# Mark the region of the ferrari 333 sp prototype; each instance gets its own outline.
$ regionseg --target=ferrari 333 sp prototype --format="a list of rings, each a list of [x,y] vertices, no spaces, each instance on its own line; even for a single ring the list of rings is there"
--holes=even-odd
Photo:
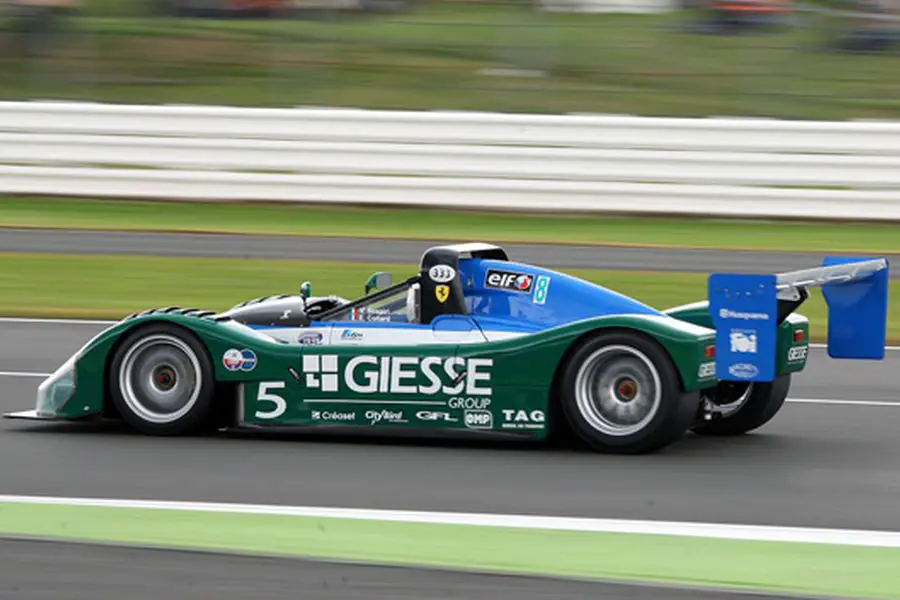
[[[51,420],[121,419],[146,434],[179,435],[235,428],[277,428],[426,435],[501,436],[542,440],[552,435],[573,436],[600,452],[649,453],[672,443],[689,431],[702,435],[738,435],[759,428],[777,414],[788,393],[792,375],[805,368],[809,343],[809,320],[793,311],[808,297],[810,287],[821,287],[829,309],[828,349],[832,358],[884,358],[889,263],[884,259],[832,258],[819,267],[777,275],[716,274],[709,277],[708,300],[661,311],[601,286],[552,270],[511,261],[503,249],[492,244],[471,243],[433,247],[423,253],[417,273],[395,284],[388,273],[373,274],[359,299],[311,295],[311,284],[304,282],[298,295],[276,295],[244,302],[223,313],[170,307],[130,315],[94,337],[39,387],[35,409],[5,415],[11,418]]]

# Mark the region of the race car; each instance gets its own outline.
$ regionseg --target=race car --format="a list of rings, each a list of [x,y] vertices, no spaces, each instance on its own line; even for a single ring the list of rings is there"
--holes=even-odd
[[[883,359],[886,339],[888,268],[887,259],[828,258],[821,267],[777,275],[714,274],[709,277],[707,300],[662,311],[609,289],[561,272],[512,261],[503,248],[485,242],[428,247],[413,275],[395,283],[390,273],[376,272],[366,283],[362,297],[313,296],[310,282],[303,282],[297,295],[277,295],[246,301],[223,313],[175,307],[153,309],[128,316],[97,335],[39,386],[35,409],[6,415],[11,418],[50,420],[122,419],[142,433],[166,436],[243,429],[280,429],[425,435],[488,436],[540,440],[564,435],[600,452],[635,454],[659,450],[691,431],[700,435],[739,435],[757,429],[774,417],[785,401],[793,374],[805,368],[809,343],[809,319],[795,312],[813,287],[821,287],[829,307],[828,349],[832,358]]]

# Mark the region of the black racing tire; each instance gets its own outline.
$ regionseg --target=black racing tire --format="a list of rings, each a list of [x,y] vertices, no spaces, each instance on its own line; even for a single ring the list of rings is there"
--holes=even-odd
[[[696,418],[700,403],[699,394],[682,392],[677,371],[669,355],[658,343],[637,332],[600,332],[579,345],[568,359],[560,378],[560,402],[567,421],[578,437],[595,451],[613,454],[639,454],[653,452],[673,443],[684,435]]]
[[[757,382],[750,383],[747,397],[743,401],[735,410],[719,418],[697,424],[692,429],[697,435],[720,436],[734,436],[741,435],[759,428],[771,420],[782,408],[789,392],[791,380],[791,374],[785,374],[778,377],[773,381],[761,383]]]
[[[122,419],[142,433],[161,436],[189,435],[203,432],[212,422],[215,384],[213,364],[205,347],[193,333],[181,327],[166,323],[155,323],[140,327],[126,334],[114,353],[107,376],[111,398]]]

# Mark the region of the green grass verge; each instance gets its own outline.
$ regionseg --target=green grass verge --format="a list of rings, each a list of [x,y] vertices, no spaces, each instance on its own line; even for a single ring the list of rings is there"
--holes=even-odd
[[[374,270],[388,270],[399,276],[412,274],[413,265],[333,262],[329,261],[247,260],[0,253],[0,279],[6,283],[0,290],[0,314],[10,316],[96,318],[116,319],[134,311],[168,305],[223,310],[245,299],[279,293],[296,293],[302,280],[312,280],[314,293],[333,293],[353,298],[360,296],[366,279]],[[706,275],[662,272],[641,272],[568,269],[569,273],[611,288],[658,308],[665,308],[706,298]],[[821,341],[827,333],[827,311],[819,291],[815,291],[800,312],[810,318],[812,339]],[[892,344],[900,340],[900,294],[893,288],[889,299],[888,336]]]
[[[120,543],[412,565],[707,586],[878,598],[896,598],[900,583],[900,549],[871,548],[789,543],[720,540],[642,535],[546,531],[450,525],[396,523],[319,518],[207,513],[123,508],[72,507],[1,504],[0,509],[0,532],[5,534]]]
[[[469,241],[609,244],[787,251],[900,253],[900,224],[772,222],[729,220],[628,218],[624,217],[538,215],[460,211],[368,208],[325,208],[313,205],[171,203],[38,198],[0,198],[0,226],[81,229],[153,230],[394,238],[399,239],[452,239]]]

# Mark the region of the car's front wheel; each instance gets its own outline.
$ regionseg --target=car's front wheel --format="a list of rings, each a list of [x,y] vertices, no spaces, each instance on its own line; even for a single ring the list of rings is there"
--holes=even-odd
[[[154,324],[139,328],[127,334],[115,352],[108,375],[108,383],[113,403],[124,420],[141,432],[156,435],[181,435],[198,432],[210,418],[214,398],[214,370],[206,349],[193,333],[171,324]]]
[[[578,436],[596,450],[610,453],[635,454],[657,450],[676,441],[687,431],[696,415],[699,403],[699,395],[681,393],[677,371],[667,353],[655,342],[639,334],[624,332],[600,334],[591,338],[575,350],[566,365],[561,380],[561,401],[564,414]]]

